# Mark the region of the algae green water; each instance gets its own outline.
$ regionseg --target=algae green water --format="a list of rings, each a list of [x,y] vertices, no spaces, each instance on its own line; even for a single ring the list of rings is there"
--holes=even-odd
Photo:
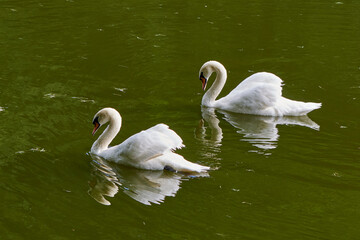
[[[2,1],[0,5],[0,120],[0,239],[263,239],[358,239],[360,235],[360,128],[359,124],[360,62],[360,2],[356,1],[196,1],[79,1],[75,0],[35,1]],[[187,148],[176,151],[187,159],[213,168],[209,176],[195,177],[167,172],[149,172],[118,166],[88,155],[95,137],[91,136],[93,115],[102,107],[115,107],[123,116],[123,128],[112,144],[119,143],[131,135],[161,122],[166,123],[182,137]],[[302,118],[268,118],[206,110],[200,108],[202,93],[198,72],[202,64],[209,60],[218,60],[228,69],[228,80],[220,96],[225,95],[250,74],[260,71],[273,72],[284,80],[283,95],[296,100],[322,102],[323,107]]]

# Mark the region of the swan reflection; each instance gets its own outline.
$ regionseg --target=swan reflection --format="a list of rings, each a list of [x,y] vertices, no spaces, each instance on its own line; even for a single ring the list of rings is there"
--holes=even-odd
[[[198,126],[195,130],[195,138],[201,142],[201,146],[200,153],[202,158],[206,159],[210,159],[219,161],[221,158],[217,156],[220,151],[221,143],[223,136],[222,130],[219,125],[220,122],[217,117],[213,108],[202,107],[202,118],[199,122]],[[208,137],[206,133],[207,129],[205,126],[205,122],[208,123],[208,128],[210,128],[210,136]]]
[[[188,176],[176,173],[165,171],[156,171],[142,170],[116,164],[110,163],[97,156],[91,154],[92,160],[91,164],[93,169],[89,183],[89,195],[98,202],[104,205],[112,205],[105,197],[114,197],[120,189],[127,195],[133,199],[145,205],[158,204],[162,203],[166,197],[170,196],[174,197],[180,188],[180,184],[183,180],[187,180]],[[199,173],[194,176],[209,176],[208,173]]]
[[[265,150],[276,149],[279,136],[277,125],[295,125],[307,127],[315,130],[319,130],[320,126],[314,122],[307,116],[297,116],[299,117],[289,116],[278,117],[270,116],[263,116],[240,114],[217,110],[223,115],[223,119],[225,120],[237,129],[237,132],[244,136],[240,141],[245,141],[260,149]],[[221,142],[222,136],[222,130],[219,125],[219,121],[213,108],[202,107],[202,117],[208,124],[211,131],[211,137],[218,146]],[[205,136],[205,129],[203,126],[198,128],[197,132],[198,134],[197,138],[201,138],[200,135]]]

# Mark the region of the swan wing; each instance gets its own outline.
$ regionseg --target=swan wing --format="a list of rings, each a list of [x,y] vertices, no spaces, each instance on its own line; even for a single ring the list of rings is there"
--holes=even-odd
[[[276,86],[281,88],[283,81],[283,80],[274,74],[273,73],[263,72],[259,72],[254,74],[253,74],[241,82],[234,90],[245,90],[251,88],[260,84],[271,85]]]
[[[131,159],[134,162],[139,162],[147,161],[162,155],[167,152],[183,147],[183,142],[181,138],[172,130],[168,126],[164,124],[159,124],[146,130],[140,132],[130,137],[122,143],[116,147],[118,151],[117,155],[121,158]]]
[[[282,80],[274,74],[268,73],[262,72],[264,73],[257,73],[252,75],[239,84],[239,85],[226,96],[218,100],[218,106],[223,109],[235,112],[250,113],[254,113],[257,111],[261,111],[269,107],[273,107],[276,103],[281,97],[282,93]]]
[[[321,107],[321,103],[304,102],[292,100],[282,97],[282,80],[274,74],[265,72],[261,72],[252,75],[239,84],[238,86],[225,97],[219,100],[218,107],[223,109],[234,112],[263,115],[274,116],[302,116],[313,110]]]

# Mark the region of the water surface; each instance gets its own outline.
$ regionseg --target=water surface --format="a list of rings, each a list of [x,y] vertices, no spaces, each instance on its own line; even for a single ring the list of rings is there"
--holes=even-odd
[[[359,237],[360,200],[359,107],[360,67],[359,49],[360,22],[358,1],[211,1],[184,1],[180,2],[156,1],[1,1],[0,23],[0,114],[2,126],[0,130],[0,193],[2,204],[0,208],[0,239],[329,239],[355,239]],[[196,177],[164,172],[150,173],[102,162],[88,154],[93,141],[91,120],[94,114],[103,107],[115,107],[123,116],[123,128],[113,144],[119,143],[131,135],[161,122],[166,123],[182,137],[186,147],[178,152],[191,161],[210,166],[214,169],[208,176]],[[284,80],[283,93],[287,98],[324,103],[323,107],[304,118],[266,118],[215,111],[205,112],[200,106],[202,91],[197,71],[207,60],[218,60],[228,69],[228,81],[221,95],[225,95],[243,79],[257,71],[273,72]]]

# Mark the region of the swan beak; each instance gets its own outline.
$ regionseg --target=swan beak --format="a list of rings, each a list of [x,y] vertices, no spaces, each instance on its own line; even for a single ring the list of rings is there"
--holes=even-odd
[[[202,74],[201,72],[200,79],[202,83],[202,88],[204,92],[207,84],[207,79],[203,76],[203,72]]]
[[[94,135],[100,126],[101,125],[97,122],[94,122],[94,128],[92,134],[93,135]]]

